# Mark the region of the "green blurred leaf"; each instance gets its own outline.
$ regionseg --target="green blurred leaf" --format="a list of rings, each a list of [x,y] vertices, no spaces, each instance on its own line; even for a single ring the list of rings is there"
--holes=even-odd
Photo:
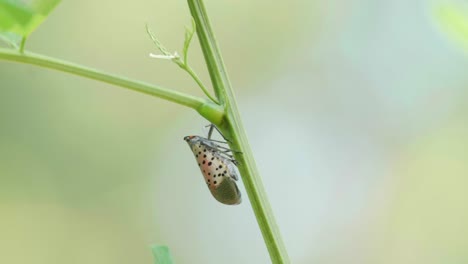
[[[460,3],[447,3],[436,6],[434,10],[436,20],[441,27],[444,32],[452,39],[459,44],[461,44],[464,49],[468,51],[468,5]]]
[[[0,38],[6,42],[13,46],[18,47],[20,42],[23,37],[26,37],[37,28],[60,1],[61,0],[0,0]]]
[[[0,41],[5,43],[10,46],[16,49],[20,48],[19,47],[19,43],[21,42],[22,38],[20,35],[14,33],[8,32],[0,32]]]
[[[155,245],[153,246],[152,247],[152,251],[154,258],[154,264],[173,264],[172,258],[170,254],[169,249],[167,246],[163,246]]]

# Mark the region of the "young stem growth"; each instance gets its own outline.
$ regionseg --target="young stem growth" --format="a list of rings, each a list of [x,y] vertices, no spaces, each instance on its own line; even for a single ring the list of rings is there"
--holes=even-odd
[[[192,18],[192,29],[186,28],[184,45],[183,50],[183,61],[177,52],[173,54],[169,52],[155,36],[146,24],[146,30],[155,45],[160,51],[163,54],[161,55],[150,54],[150,57],[164,59],[169,59],[185,71],[192,77],[208,98],[216,104],[220,103],[212,96],[208,90],[204,85],[201,80],[192,68],[188,65],[188,52],[192,38],[196,29],[196,24]]]

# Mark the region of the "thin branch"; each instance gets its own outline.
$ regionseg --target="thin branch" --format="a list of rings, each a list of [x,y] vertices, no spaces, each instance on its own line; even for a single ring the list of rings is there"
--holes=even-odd
[[[168,89],[146,83],[111,74],[98,70],[57,59],[41,55],[28,52],[21,53],[2,48],[0,48],[0,59],[30,64],[65,72],[111,84],[135,91],[147,94],[173,102],[182,105],[195,109],[203,116],[212,122],[219,123],[224,114],[223,110],[218,106],[205,99]]]
[[[229,81],[217,42],[210,24],[202,1],[192,0],[187,0],[193,17],[197,26],[197,35],[200,42],[210,76],[216,96],[222,105],[224,105],[226,96],[225,92],[227,88],[230,89],[230,81]],[[227,84],[229,87],[225,87]]]
[[[201,80],[198,76],[190,66],[186,64],[180,64],[176,62],[178,66],[187,72],[198,85],[200,87],[207,97],[211,99],[214,103],[219,104],[218,100],[212,96]]]

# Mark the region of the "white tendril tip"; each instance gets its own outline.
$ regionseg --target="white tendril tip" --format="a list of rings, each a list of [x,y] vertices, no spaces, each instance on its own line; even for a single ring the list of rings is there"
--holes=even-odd
[[[177,54],[173,55],[169,55],[155,54],[151,53],[150,52],[149,57],[158,59],[162,59],[171,60],[178,57]]]

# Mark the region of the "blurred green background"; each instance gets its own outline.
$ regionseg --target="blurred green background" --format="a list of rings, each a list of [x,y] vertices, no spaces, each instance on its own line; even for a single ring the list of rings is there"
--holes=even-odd
[[[468,263],[468,118],[468,67],[467,52],[437,19],[434,9],[440,2],[418,0],[290,1],[212,1],[206,3],[234,87],[245,124],[275,214],[293,263],[400,263]],[[169,245],[176,263],[270,263],[269,258],[243,187],[244,201],[240,206],[230,207],[217,203],[206,188],[190,151],[182,138],[189,134],[202,134],[206,122],[192,110],[158,99],[82,78],[31,66],[0,61],[0,263],[97,264],[152,263],[149,244]],[[28,41],[27,49],[201,96],[201,92],[186,74],[169,62],[149,58],[148,53],[157,52],[143,29],[146,21],[170,51],[181,50],[185,25],[191,24],[186,1],[63,1]],[[197,39],[190,52],[190,60],[205,82],[209,82]]]

